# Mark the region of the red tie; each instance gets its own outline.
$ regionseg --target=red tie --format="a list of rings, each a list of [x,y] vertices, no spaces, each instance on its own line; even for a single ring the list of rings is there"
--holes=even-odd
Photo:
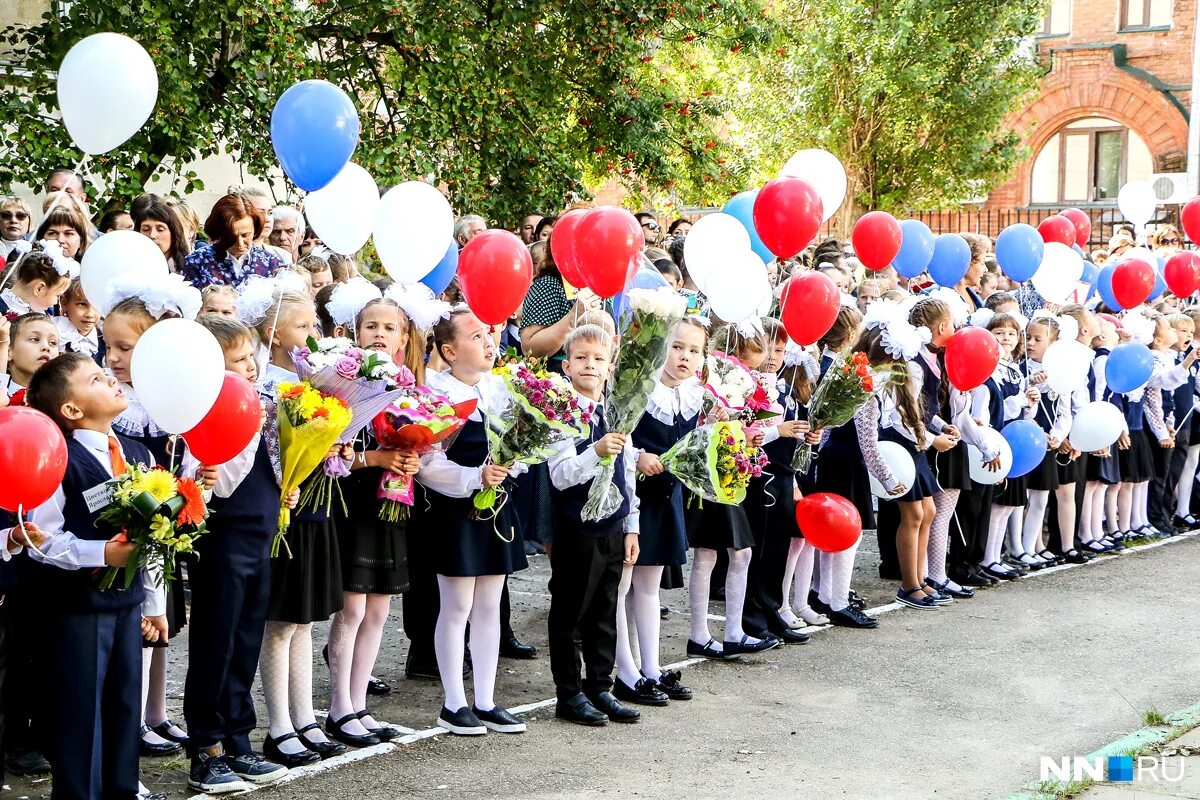
[[[113,476],[117,477],[125,474],[127,470],[127,466],[121,450],[119,442],[115,436],[108,436],[108,447]]]

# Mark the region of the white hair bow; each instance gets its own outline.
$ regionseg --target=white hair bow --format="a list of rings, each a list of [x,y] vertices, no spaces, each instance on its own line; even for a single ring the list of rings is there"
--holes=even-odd
[[[107,306],[101,308],[102,315],[106,316],[120,303],[127,299],[136,298],[142,301],[150,315],[157,320],[170,313],[186,319],[194,319],[203,305],[200,291],[188,283],[179,274],[165,274],[148,277],[141,275],[117,275],[109,284]]]
[[[356,318],[368,304],[383,297],[383,293],[371,282],[359,275],[345,282],[338,284],[325,308],[331,319],[340,326],[352,326]]]
[[[417,329],[424,331],[432,328],[437,322],[450,314],[451,307],[449,303],[437,299],[431,289],[424,284],[418,283],[405,285],[396,283],[389,287],[382,295],[397,304]]]
[[[55,240],[42,240],[37,243],[41,249],[51,260],[57,273],[62,276],[72,279],[80,276],[80,263],[65,256],[60,243]]]

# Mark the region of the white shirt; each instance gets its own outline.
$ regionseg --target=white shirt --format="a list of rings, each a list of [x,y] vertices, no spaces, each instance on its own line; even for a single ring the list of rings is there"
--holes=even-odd
[[[107,540],[85,540],[64,529],[65,494],[60,483],[52,498],[28,513],[28,520],[39,527],[47,536],[40,553],[34,550],[30,554],[34,560],[68,570],[105,568],[104,551]],[[71,434],[74,439],[84,445],[110,478],[113,474],[108,447],[109,439],[107,434],[91,430],[75,429]],[[143,570],[143,584],[146,594],[142,612],[144,616],[160,616],[166,613],[165,589],[151,569]]]
[[[71,321],[65,316],[54,317],[54,323],[59,335],[59,346],[60,352],[65,352],[68,346],[72,347],[74,351],[94,358],[99,349],[99,339],[97,329],[95,325],[87,335],[81,334]]]
[[[21,315],[32,312],[32,309],[28,303],[16,296],[14,292],[10,289],[4,289],[0,294],[0,299],[8,306],[10,314]]]
[[[551,482],[559,491],[590,481],[601,472],[601,459],[593,446],[588,446],[580,453],[576,453],[576,440],[567,440],[558,444],[555,454],[549,460]],[[636,492],[636,469],[637,451],[628,442],[625,448],[618,457],[620,461],[618,474],[614,475],[614,480],[624,480],[630,503],[630,511],[623,524],[624,532],[635,534],[639,532],[639,502]],[[576,393],[582,409],[594,410],[597,402]]]

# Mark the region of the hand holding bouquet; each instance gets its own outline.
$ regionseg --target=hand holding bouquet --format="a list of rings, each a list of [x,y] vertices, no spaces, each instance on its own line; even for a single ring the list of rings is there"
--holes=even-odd
[[[488,463],[508,468],[518,463],[533,464],[543,463],[553,454],[558,443],[587,435],[589,431],[590,411],[581,408],[573,391],[562,376],[552,373],[535,373],[524,364],[516,363],[497,368],[494,372],[504,379],[510,398],[510,405],[504,414],[487,414],[489,452]],[[494,509],[498,500],[498,488],[489,486],[476,493],[473,501],[475,508],[482,512]]]
[[[111,588],[119,572],[124,572],[124,589],[129,587],[139,569],[149,566],[161,566],[163,582],[173,581],[176,554],[193,552],[194,540],[206,532],[205,523],[208,512],[200,487],[191,478],[179,478],[162,468],[147,469],[139,464],[130,464],[125,474],[115,477],[111,504],[100,513],[99,519],[121,528],[123,540],[137,544],[137,549],[124,568],[108,567],[100,585],[101,590]]]
[[[458,432],[475,409],[478,402],[474,400],[452,405],[446,397],[425,387],[416,387],[407,395],[390,405],[374,418],[372,425],[376,440],[383,449],[405,450],[421,455],[438,446],[446,446],[451,436]],[[380,519],[394,522],[408,517],[408,508],[414,504],[412,476],[386,470],[381,480],[377,496],[384,501],[379,512]]]
[[[631,289],[626,294],[626,309],[621,317],[621,344],[614,367],[613,381],[604,406],[607,431],[613,433],[631,434],[643,415],[669,353],[673,330],[686,313],[687,299],[666,287],[657,289]],[[615,456],[602,459],[602,470],[593,480],[582,514],[583,519],[593,521],[606,518],[619,508],[621,501],[619,492],[613,484]]]
[[[352,413],[343,401],[319,391],[306,381],[278,383],[278,414],[281,478],[281,494],[285,497],[302,483],[324,460],[333,446],[338,443],[352,420]],[[271,557],[277,556],[290,522],[290,509],[281,504],[278,530],[272,545]]]
[[[683,485],[703,499],[724,504],[737,505],[745,499],[747,486],[752,479],[760,476],[769,459],[762,450],[749,445],[741,422],[729,421],[703,425],[692,431],[658,458],[663,466],[678,478]]]
[[[893,373],[889,371],[872,372],[865,353],[858,352],[849,360],[840,360],[830,367],[813,393],[809,406],[809,422],[814,431],[830,427],[835,427],[848,423],[861,407],[892,380]],[[813,457],[812,446],[802,439],[797,444],[792,466],[797,473],[807,472]]]

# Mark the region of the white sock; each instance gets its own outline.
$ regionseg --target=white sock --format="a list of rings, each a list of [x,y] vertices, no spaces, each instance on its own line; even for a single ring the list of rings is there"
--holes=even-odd
[[[990,564],[999,562],[1001,557],[1001,550],[1010,517],[1015,508],[1011,506],[993,505],[990,513],[988,533],[983,556],[980,566],[986,566]]]
[[[276,621],[266,621],[263,643],[260,655],[260,673],[269,726],[269,735],[276,739],[294,732],[296,726],[292,723],[289,706],[289,692],[291,640],[300,626],[291,623]],[[279,745],[281,751],[287,754],[297,754],[306,749],[297,739],[289,739]]]
[[[356,638],[365,614],[367,595],[360,593],[345,592],[343,609],[333,616],[328,641],[330,694],[329,719],[337,721],[355,713],[351,698],[350,683]],[[351,735],[366,735],[369,731],[357,720],[349,720],[341,727],[344,732]]]
[[[641,662],[641,673],[650,678],[657,680],[662,674],[659,655],[660,630],[661,624],[659,589],[664,568],[660,566],[633,566],[631,603]]]
[[[350,683],[352,704],[356,706],[356,711],[365,711],[367,707],[367,686],[371,677],[390,610],[391,595],[367,594],[366,598],[365,613],[356,638],[353,664]],[[379,724],[369,713],[359,718],[367,729],[378,728]]]
[[[445,697],[445,707],[453,713],[467,705],[462,673],[464,660],[464,638],[474,599],[474,577],[451,577],[437,575],[441,604],[434,635],[434,645]]]
[[[1073,549],[1075,545],[1076,512],[1075,499],[1075,482],[1062,485],[1056,489],[1057,511],[1061,550],[1065,553]]]
[[[801,546],[796,565],[794,578],[793,607],[798,617],[804,609],[809,609],[809,598],[816,559],[816,549],[806,540],[801,540]]]
[[[713,639],[708,624],[708,615],[711,575],[715,566],[717,555],[715,550],[704,548],[693,548],[693,562],[689,587],[690,627],[690,640],[702,646]],[[715,648],[721,649],[721,642],[714,642]]]
[[[862,539],[860,534],[859,539],[850,547],[842,551],[830,553],[821,553],[823,572],[821,600],[834,611],[841,611],[849,606],[849,595],[856,553]]]
[[[1176,515],[1182,518],[1190,516],[1190,503],[1197,466],[1200,462],[1200,444],[1188,446],[1186,457],[1176,488]]]
[[[496,706],[494,695],[498,667],[500,636],[500,606],[506,575],[488,575],[474,578],[474,596],[470,619],[470,639],[469,644],[472,658],[474,706],[482,711],[492,711]]]
[[[960,494],[959,489],[948,489],[937,493],[933,496],[936,512],[932,523],[927,550],[927,577],[940,584],[947,582],[946,563],[951,523]]]
[[[1041,533],[1050,492],[1046,490],[1031,490],[1028,494],[1028,506],[1022,533],[1022,552],[1034,555],[1037,551],[1036,544]]]
[[[738,642],[746,635],[742,623],[744,607],[747,590],[748,571],[751,555],[749,547],[738,550],[729,548],[729,564],[725,584],[725,610],[726,614],[724,633],[725,641]],[[753,643],[760,641],[754,637],[749,637],[746,642]]]

